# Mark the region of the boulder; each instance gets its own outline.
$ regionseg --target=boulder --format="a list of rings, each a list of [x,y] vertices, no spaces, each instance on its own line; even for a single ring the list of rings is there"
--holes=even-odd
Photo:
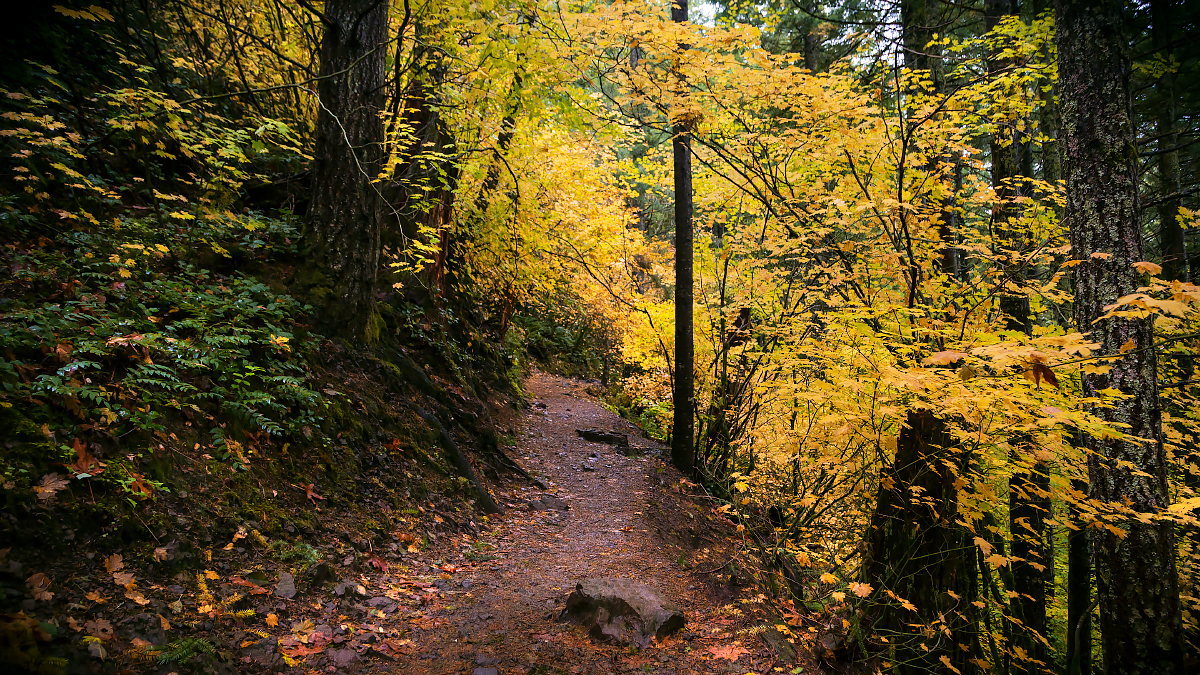
[[[616,578],[598,578],[581,581],[567,599],[565,607],[558,616],[558,620],[577,623],[586,626],[594,639],[621,645],[635,645],[644,649],[653,640],[660,640],[685,626],[686,617],[677,607],[666,601],[654,590],[648,586],[628,579]]]
[[[604,443],[621,447],[629,447],[628,435],[614,431],[590,428],[588,429],[577,429],[576,432],[579,436],[591,442]]]

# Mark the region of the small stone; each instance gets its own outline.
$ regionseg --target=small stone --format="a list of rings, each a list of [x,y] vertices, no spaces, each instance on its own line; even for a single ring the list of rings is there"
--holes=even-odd
[[[297,593],[294,581],[294,577],[289,573],[285,572],[280,574],[279,582],[276,587],[275,594],[279,597],[287,599],[293,598]]]
[[[499,675],[498,669],[491,667],[480,667],[473,670],[473,675]]]
[[[435,587],[442,591],[451,591],[451,582],[445,579],[437,579],[433,582]]]
[[[499,663],[499,659],[493,656],[484,654],[477,654],[475,661],[477,666],[486,667],[494,666]]]
[[[330,663],[338,669],[345,669],[355,664],[359,659],[358,653],[348,647],[341,649],[331,649],[326,652]]]

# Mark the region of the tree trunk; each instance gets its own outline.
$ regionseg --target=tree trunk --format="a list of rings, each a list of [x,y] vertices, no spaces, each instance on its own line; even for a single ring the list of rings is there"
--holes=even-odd
[[[1047,555],[1045,519],[1049,514],[1049,477],[1046,465],[1039,461],[1032,462],[1028,469],[1021,468],[1020,452],[1031,452],[1033,440],[1029,435],[1023,434],[1013,438],[1015,468],[1009,480],[1009,504],[1013,592],[1017,594],[1009,606],[1020,623],[1014,635],[1015,646],[1020,647],[1029,658],[1013,660],[1012,672],[1034,674],[1048,661],[1048,652],[1042,640],[1047,637],[1046,588],[1044,570],[1053,566],[1053,560]],[[1018,286],[1025,285],[1027,271],[1021,256],[1027,249],[1025,232],[1014,230],[1015,221],[1020,217],[1020,206],[1015,200],[1022,196],[1023,185],[1019,180],[1032,172],[1028,162],[1030,146],[1026,139],[1021,139],[1015,125],[997,128],[991,139],[992,182],[997,200],[993,207],[993,229],[998,244],[1010,255],[1003,278]],[[1025,293],[1001,290],[999,305],[1005,321],[1005,329],[1027,335],[1031,334],[1031,312],[1029,298]],[[1018,14],[1016,4],[1010,0],[987,0],[985,4],[985,21],[988,32],[995,29],[1005,17]],[[988,60],[989,76],[999,77],[1012,66],[1012,61],[991,53]]]
[[[381,167],[384,127],[379,115],[384,102],[384,87],[388,4],[379,0],[327,0],[324,7],[325,30],[320,53],[319,106],[314,154],[312,204],[308,219],[310,232],[309,255],[324,278],[316,287],[313,297],[322,330],[355,342],[366,340],[374,306],[381,251],[381,197],[372,182]]]
[[[1176,148],[1179,138],[1176,120],[1177,112],[1174,73],[1165,73],[1156,81],[1157,97],[1156,131],[1160,155],[1158,159],[1159,185],[1159,199],[1163,200],[1158,206],[1160,241],[1164,279],[1186,281],[1190,278],[1183,229],[1178,220],[1180,205],[1181,179],[1179,153]],[[1175,14],[1172,0],[1151,0],[1152,38],[1155,50],[1161,52],[1166,51],[1173,40]]]
[[[872,634],[885,639],[894,671],[903,675],[950,671],[947,662],[965,673],[972,671],[972,650],[960,648],[960,643],[969,647],[977,641],[967,617],[976,588],[975,548],[965,530],[954,522],[959,519],[956,481],[965,471],[965,453],[956,446],[943,421],[928,411],[910,411],[898,440],[896,459],[882,481],[868,539],[868,546],[863,565],[864,577],[875,589],[871,597],[877,601]],[[916,609],[906,609],[901,601],[908,601]]]
[[[1092,675],[1092,648],[1091,605],[1092,599],[1091,556],[1089,548],[1088,533],[1077,506],[1071,506],[1071,524],[1079,529],[1068,529],[1067,612],[1066,655],[1067,675]],[[1084,493],[1088,487],[1085,481],[1074,479],[1071,488]]]
[[[676,467],[686,474],[692,472],[694,459],[694,404],[693,285],[693,230],[692,175],[689,120],[672,120],[675,206],[675,356],[673,398],[672,459]],[[674,0],[672,7],[672,20],[678,23],[686,23],[688,15],[688,0]],[[687,46],[680,46],[681,52]],[[681,82],[680,88],[687,85]]]
[[[1144,260],[1138,202],[1138,162],[1130,116],[1128,42],[1123,34],[1122,0],[1059,0],[1055,1],[1064,147],[1067,170],[1067,212],[1075,271],[1075,320],[1100,345],[1097,355],[1120,355],[1109,372],[1082,374],[1083,396],[1098,397],[1101,390],[1116,389],[1127,397],[1090,411],[1141,441],[1088,437],[1090,498],[1112,508],[1130,510],[1145,517],[1156,515],[1170,505],[1150,318],[1099,319],[1105,307],[1142,285],[1133,263]],[[1105,673],[1183,673],[1183,641],[1173,525],[1164,521],[1144,523],[1133,517],[1113,524],[1124,532],[1097,528],[1092,532]]]

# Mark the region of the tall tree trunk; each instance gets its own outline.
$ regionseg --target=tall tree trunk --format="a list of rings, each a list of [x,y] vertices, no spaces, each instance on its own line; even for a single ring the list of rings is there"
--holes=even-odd
[[[1181,175],[1178,149],[1177,106],[1174,78],[1174,73],[1165,73],[1156,81],[1157,97],[1156,131],[1160,155],[1158,160],[1160,203],[1157,208],[1159,219],[1161,250],[1163,265],[1163,279],[1186,281],[1190,278],[1183,229],[1178,220],[1181,198]],[[1156,51],[1167,51],[1173,39],[1175,16],[1173,0],[1151,0],[1152,40]]]
[[[324,279],[315,285],[314,299],[323,331],[357,342],[366,339],[373,312],[381,251],[381,197],[372,182],[381,167],[384,127],[379,115],[384,102],[384,88],[388,3],[380,0],[327,0],[324,7],[325,30],[320,53],[319,107],[316,126],[311,210],[308,215],[310,256]]]
[[[872,627],[874,636],[885,638],[893,671],[903,675],[950,671],[947,663],[966,673],[974,669],[968,661],[974,650],[965,650],[958,645],[974,646],[976,638],[966,617],[976,590],[975,548],[965,529],[959,526],[957,481],[965,472],[965,454],[946,430],[945,422],[926,410],[909,412],[897,444],[897,455],[880,486],[863,566],[863,576],[875,589],[872,596],[878,602]],[[900,601],[907,601],[916,609],[907,609]]]
[[[1098,320],[1107,305],[1140,287],[1140,274],[1132,264],[1144,260],[1138,202],[1138,165],[1130,114],[1128,43],[1123,33],[1122,0],[1055,0],[1064,147],[1067,170],[1067,211],[1073,257],[1080,261],[1075,270],[1075,319],[1081,330],[1090,330],[1099,355],[1119,356],[1108,372],[1082,375],[1083,395],[1097,398],[1101,390],[1116,389],[1126,397],[1090,411],[1140,441],[1087,437],[1091,498],[1116,509],[1127,508],[1148,519],[1170,505],[1150,318],[1117,318]],[[1130,675],[1183,673],[1183,640],[1173,524],[1163,521],[1144,523],[1132,517],[1115,525],[1125,532],[1097,529],[1092,532],[1105,672]]]
[[[1039,461],[1028,462],[1029,468],[1020,468],[1023,459],[1019,454],[1033,452],[1033,439],[1026,433],[1013,438],[1015,468],[1009,480],[1009,506],[1012,561],[1013,601],[1009,605],[1019,622],[1013,641],[1028,657],[1012,661],[1012,672],[1034,674],[1049,660],[1044,640],[1047,636],[1046,587],[1044,570],[1054,564],[1047,554],[1045,521],[1049,514],[1049,476],[1046,465]],[[993,206],[993,229],[998,243],[1009,255],[1004,277],[1005,284],[1024,285],[1027,273],[1023,256],[1027,249],[1025,233],[1015,228],[1021,209],[1016,200],[1025,191],[1020,180],[1032,172],[1028,139],[1021,139],[1015,124],[997,128],[991,139],[992,183],[998,200]],[[1031,335],[1031,310],[1028,296],[1022,292],[1001,291],[999,304],[1007,330]],[[1005,17],[1018,15],[1014,0],[985,0],[985,28],[992,32]],[[1011,60],[992,53],[988,60],[989,76],[1000,77],[1012,66]]]
[[[1070,529],[1067,536],[1068,545],[1067,596],[1066,657],[1067,675],[1092,675],[1092,637],[1091,614],[1092,590],[1091,557],[1088,534],[1080,509],[1073,504],[1070,513],[1071,523],[1078,529]],[[1082,493],[1086,492],[1088,486],[1086,480],[1073,479],[1071,488]]]
[[[690,137],[690,119],[672,119],[675,208],[675,357],[673,399],[672,458],[674,465],[685,473],[692,473],[694,458],[694,356],[693,333],[693,230],[692,175]],[[688,16],[688,0],[675,0],[671,10],[673,22],[686,23]],[[687,83],[680,82],[681,90]],[[687,48],[681,45],[680,52]]]

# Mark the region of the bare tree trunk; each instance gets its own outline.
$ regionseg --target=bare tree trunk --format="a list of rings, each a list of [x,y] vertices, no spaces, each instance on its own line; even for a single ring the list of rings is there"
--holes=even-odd
[[[685,473],[693,472],[694,456],[694,406],[693,283],[693,229],[692,174],[689,120],[672,120],[675,206],[675,357],[673,397],[672,457],[674,465]],[[678,23],[686,23],[688,16],[688,0],[674,0],[672,7],[672,20]]]
[[[1151,319],[1117,318],[1098,320],[1107,305],[1140,287],[1140,274],[1132,264],[1144,260],[1138,199],[1138,161],[1130,115],[1128,41],[1123,34],[1122,0],[1055,0],[1064,146],[1067,171],[1067,211],[1073,257],[1081,262],[1075,269],[1075,320],[1100,346],[1096,354],[1122,357],[1112,363],[1110,372],[1082,375],[1083,395],[1098,398],[1100,390],[1116,389],[1126,397],[1090,411],[1141,441],[1087,437],[1091,498],[1114,509],[1129,509],[1148,520],[1170,505]],[[1163,521],[1142,522],[1132,517],[1114,524],[1122,533],[1097,528],[1092,533],[1105,672],[1130,675],[1183,673],[1183,639],[1173,524]]]
[[[381,198],[372,182],[380,168],[384,127],[379,115],[384,102],[384,88],[388,3],[381,0],[327,0],[324,6],[325,31],[320,54],[319,104],[313,165],[312,205],[308,215],[310,256],[324,278],[314,284],[313,297],[323,331],[356,342],[367,339],[374,306],[381,251]]]
[[[1163,279],[1186,281],[1190,278],[1183,229],[1178,220],[1181,198],[1181,178],[1179,152],[1176,148],[1179,138],[1176,120],[1177,110],[1174,74],[1168,72],[1159,77],[1156,86],[1158,96],[1156,126],[1160,154],[1158,160],[1160,202],[1158,209],[1161,249],[1163,264]],[[1152,20],[1152,40],[1156,51],[1166,50],[1174,38],[1175,13],[1172,0],[1151,0],[1150,5]]]

